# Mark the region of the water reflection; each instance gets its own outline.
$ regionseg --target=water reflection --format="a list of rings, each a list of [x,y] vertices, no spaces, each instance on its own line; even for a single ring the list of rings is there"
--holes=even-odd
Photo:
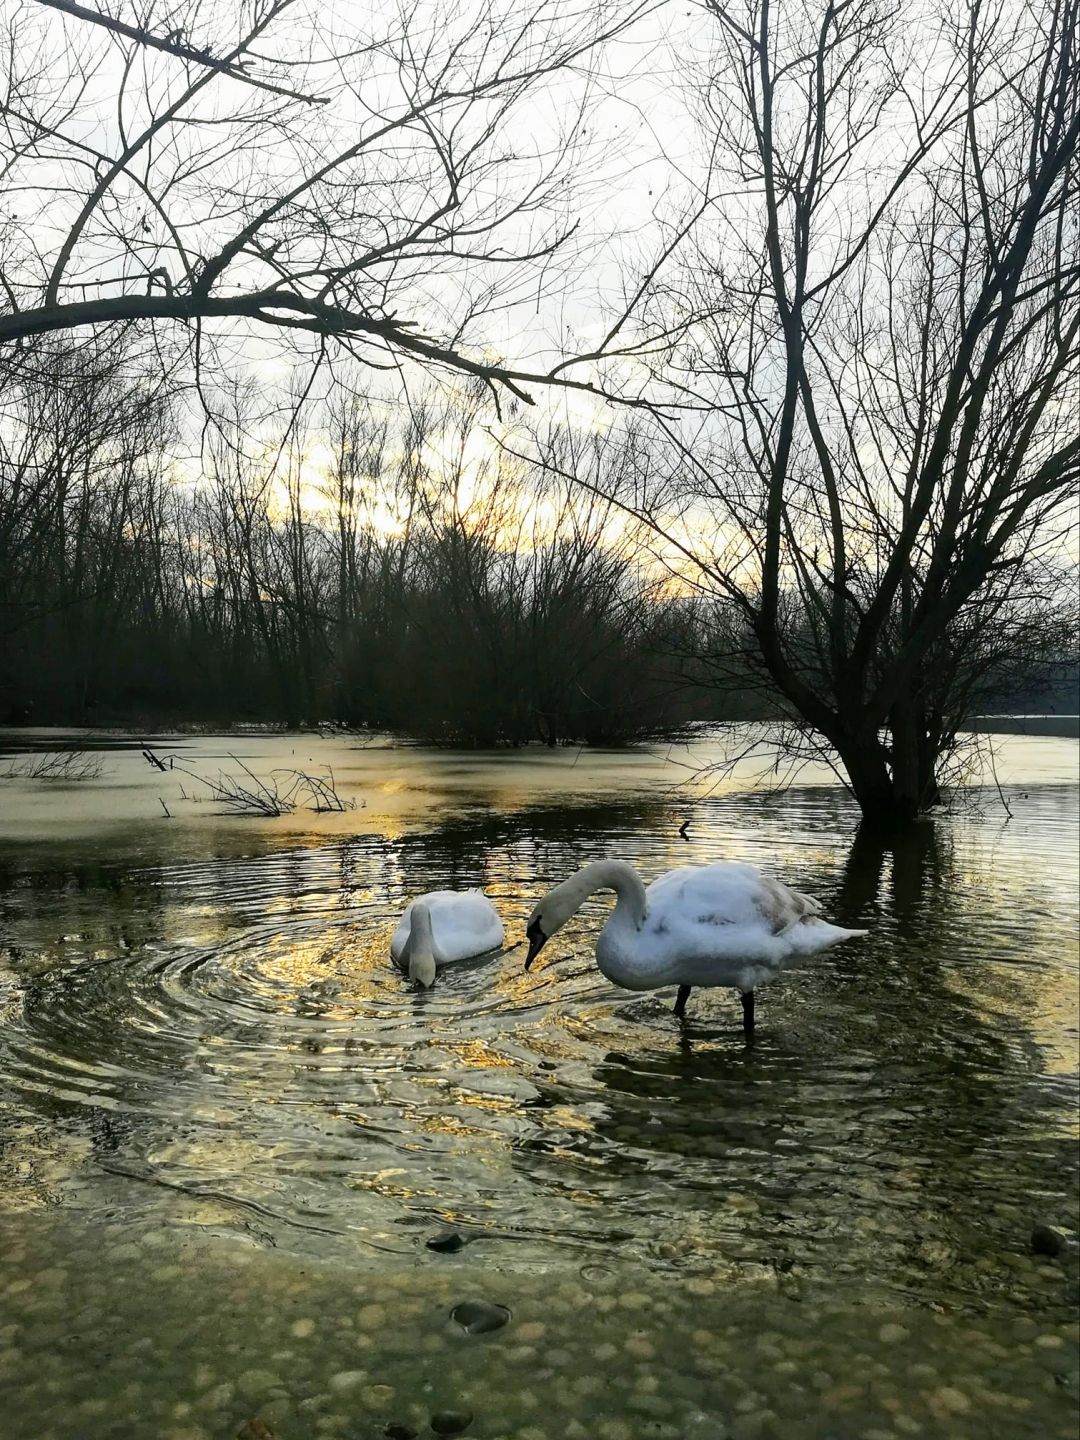
[[[0,942],[10,995],[0,990],[0,1119],[10,1140],[0,1151],[0,1205],[72,1204],[91,1214],[166,1213],[322,1254],[410,1254],[433,1222],[450,1219],[530,1264],[556,1252],[595,1256],[617,1245],[652,1265],[731,1276],[781,1274],[787,1285],[869,1283],[894,1294],[963,1300],[1026,1294],[1057,1304],[1056,1278],[1014,1265],[1036,1218],[1075,1224],[1074,917],[1075,790],[1044,786],[1014,829],[995,816],[928,823],[891,848],[861,833],[838,790],[809,790],[782,797],[730,796],[697,804],[687,844],[670,805],[640,800],[481,814],[391,838],[364,834],[326,845],[131,867],[91,853],[60,866],[6,849],[0,862]],[[607,900],[597,898],[565,929],[542,971],[525,976],[520,949],[446,973],[431,993],[416,993],[387,964],[388,937],[407,897],[426,888],[483,885],[501,910],[513,943],[537,895],[589,859],[618,854],[650,877],[673,865],[742,856],[821,897],[832,918],[873,930],[867,941],[831,952],[762,992],[758,1043],[748,1049],[730,993],[702,994],[687,1032],[671,1018],[671,996],[630,996],[606,984],[591,959]]]

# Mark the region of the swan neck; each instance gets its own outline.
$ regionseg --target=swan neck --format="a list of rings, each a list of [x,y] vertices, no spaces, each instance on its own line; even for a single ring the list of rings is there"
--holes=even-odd
[[[602,860],[586,866],[574,878],[571,883],[578,882],[581,890],[580,904],[591,894],[600,889],[614,889],[618,899],[611,919],[626,919],[636,927],[640,926],[646,917],[647,907],[645,888],[637,873],[628,863],[617,860]]]
[[[430,911],[426,903],[414,902],[410,914],[410,925],[408,943],[408,971],[411,978],[430,985],[435,966],[434,939]]]

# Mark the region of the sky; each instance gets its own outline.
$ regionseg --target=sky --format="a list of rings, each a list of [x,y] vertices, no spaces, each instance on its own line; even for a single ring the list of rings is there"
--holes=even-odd
[[[451,335],[457,321],[477,310],[455,342],[467,354],[543,371],[558,355],[595,348],[700,186],[704,159],[702,133],[693,122],[692,90],[717,29],[700,4],[645,2],[632,28],[602,52],[520,95],[501,113],[485,102],[468,109],[452,101],[388,134],[343,171],[343,186],[318,198],[340,209],[322,234],[315,216],[297,211],[294,262],[319,264],[324,247],[339,262],[385,239],[387,214],[401,227],[420,214],[432,188],[444,191],[446,147],[479,146],[480,162],[465,213],[479,223],[512,192],[520,198],[545,173],[568,127],[575,145],[562,179],[499,232],[496,249],[480,262],[416,257],[369,272],[369,296],[435,334]],[[127,284],[162,285],[147,274],[158,265],[177,276],[176,238],[192,253],[213,254],[241,220],[246,196],[279,194],[296,175],[370,134],[427,87],[437,69],[454,90],[501,55],[518,64],[524,15],[538,28],[572,32],[602,8],[626,14],[635,0],[533,0],[529,12],[509,0],[421,0],[407,9],[385,0],[297,0],[257,46],[259,74],[329,99],[327,105],[290,104],[236,81],[215,77],[194,102],[192,128],[168,128],[137,154],[131,178],[112,186],[71,257],[60,298],[116,293],[118,234],[134,239],[123,262]],[[139,48],[30,0],[0,0],[6,27],[16,36],[15,97],[23,109],[87,149],[74,152],[51,140],[7,175],[0,213],[18,221],[6,236],[8,250],[23,248],[26,274],[38,278],[55,258],[96,170],[90,151],[112,154],[203,69]],[[308,374],[297,355],[318,348],[309,337],[290,343],[253,323],[217,322],[207,327],[222,373],[250,381],[276,426]],[[175,28],[218,53],[253,12],[253,0],[152,0],[148,13],[158,34]],[[719,263],[725,231],[736,246],[756,244],[755,179],[731,146],[723,155],[733,186],[717,203],[712,234]],[[606,430],[614,412],[592,397],[534,387],[540,420],[560,420],[582,433]],[[398,373],[351,366],[351,379],[380,403],[395,404],[403,386],[413,399],[431,382],[421,368],[409,363]],[[548,223],[576,230],[555,256],[524,265],[506,263],[509,254],[550,231]],[[875,136],[862,155],[852,191],[877,183],[895,157]],[[275,262],[251,247],[236,263],[232,282],[267,283]],[[896,54],[934,40],[915,23],[924,6],[895,20]],[[182,473],[199,474],[203,414],[195,402]],[[316,375],[311,394],[318,398],[347,373],[339,364]],[[714,119],[721,130],[727,118],[723,88],[714,91]],[[260,245],[293,243],[270,225]],[[120,15],[141,13],[129,0],[111,0]],[[457,248],[488,244],[464,234]],[[625,362],[621,376],[634,383],[633,362]]]
[[[565,170],[557,185],[500,228],[492,263],[412,264],[372,275],[390,286],[389,300],[435,334],[448,335],[473,303],[479,313],[460,343],[472,354],[498,355],[523,368],[542,368],[572,345],[595,345],[620,297],[623,268],[656,253],[665,209],[678,209],[692,140],[678,92],[675,43],[691,11],[672,4],[647,5],[624,39],[530,89],[499,116],[489,104],[440,106],[432,118],[447,146],[480,141],[481,160],[462,212],[481,223],[512,193],[521,199],[552,168]],[[122,267],[140,286],[157,265],[178,277],[177,238],[192,254],[212,254],[237,223],[236,196],[273,193],[406,106],[462,43],[464,59],[450,78],[453,89],[493,65],[488,49],[517,64],[515,32],[524,11],[505,0],[419,0],[402,20],[397,4],[301,0],[269,32],[259,51],[286,63],[260,63],[260,73],[329,99],[327,105],[290,106],[259,134],[246,120],[277,108],[277,98],[228,79],[215,78],[186,112],[196,124],[169,126],[132,161],[133,178],[115,180],[69,259],[60,299],[117,293],[117,232],[134,238]],[[199,70],[28,0],[1,0],[16,37],[16,95],[24,109],[88,150],[48,141],[6,179],[3,207],[17,222],[33,273],[54,259],[95,175],[92,151],[111,156]],[[423,124],[412,124],[340,172],[352,189],[339,198],[344,217],[321,243],[352,258],[351,236],[378,244],[383,217],[396,213],[398,228],[421,210],[428,185],[446,188],[439,160]],[[251,4],[174,4],[159,0],[149,8],[155,31],[184,25],[185,35],[218,51],[235,32],[229,18],[250,15]],[[598,5],[533,0],[537,31],[577,32]],[[550,261],[508,266],[505,255],[550,233],[553,226],[576,232]],[[274,272],[249,249],[232,271],[238,281],[266,282]],[[264,381],[272,376],[272,346],[246,343],[234,360],[252,357]],[[565,129],[575,130],[571,165],[552,163]],[[482,35],[485,14],[500,20],[495,39]],[[314,234],[295,256],[318,259]],[[134,17],[140,7],[114,2],[120,17]],[[636,7],[599,0],[613,15]],[[361,45],[367,52],[339,61],[335,56]],[[270,225],[263,243],[281,239]]]

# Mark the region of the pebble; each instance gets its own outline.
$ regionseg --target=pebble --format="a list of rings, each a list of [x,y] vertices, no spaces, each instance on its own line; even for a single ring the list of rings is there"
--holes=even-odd
[[[964,1413],[970,1410],[971,1402],[967,1395],[954,1387],[944,1386],[933,1392],[931,1399],[936,1405],[953,1413]]]
[[[472,1424],[473,1416],[470,1411],[456,1411],[449,1410],[436,1412],[431,1418],[431,1429],[435,1434],[451,1436],[462,1433]]]
[[[258,1418],[252,1418],[245,1422],[236,1433],[236,1440],[275,1440],[274,1434],[267,1424]]]
[[[624,1343],[624,1351],[635,1359],[645,1360],[655,1357],[655,1347],[649,1340],[642,1336],[630,1336]]]
[[[1058,1257],[1067,1247],[1067,1240],[1064,1234],[1055,1227],[1045,1224],[1038,1224],[1033,1228],[1030,1238],[1030,1247],[1033,1253],[1054,1258]]]
[[[1034,1342],[1035,1346],[1045,1349],[1056,1349],[1063,1348],[1064,1342],[1060,1336],[1050,1333],[1044,1333],[1036,1337]]]
[[[634,1435],[629,1425],[619,1419],[601,1421],[597,1427],[597,1434],[604,1440],[634,1440]]]
[[[627,1400],[628,1407],[638,1412],[661,1420],[669,1411],[669,1403],[666,1398],[654,1393],[635,1391]]]
[[[471,1300],[458,1303],[451,1312],[451,1317],[467,1334],[474,1335],[493,1332],[505,1326],[511,1318],[511,1312],[506,1307],[482,1300]]]
[[[466,1239],[457,1232],[452,1230],[444,1230],[426,1240],[426,1247],[430,1250],[440,1253],[455,1253],[461,1250],[467,1243]]]
[[[730,1432],[734,1440],[756,1440],[762,1433],[771,1418],[771,1411],[756,1411],[751,1413],[738,1415],[733,1418]]]
[[[891,1344],[899,1342],[908,1338],[910,1333],[904,1326],[894,1323],[885,1323],[879,1329],[878,1336],[882,1343]]]
[[[348,1392],[357,1387],[368,1379],[367,1372],[362,1370],[348,1370],[335,1373],[329,1379],[329,1388],[336,1393]]]
[[[312,1335],[316,1328],[314,1319],[305,1317],[295,1321],[290,1328],[290,1333],[297,1338],[306,1338]]]
[[[240,1374],[237,1380],[237,1387],[242,1395],[249,1398],[258,1398],[267,1391],[282,1388],[283,1381],[271,1372],[259,1369],[251,1369]]]

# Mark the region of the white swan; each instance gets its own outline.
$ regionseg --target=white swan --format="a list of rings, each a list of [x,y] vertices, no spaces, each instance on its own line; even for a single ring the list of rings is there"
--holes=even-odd
[[[741,991],[745,1033],[754,1033],[754,989],[802,958],[868,932],[840,928],[820,918],[820,905],[745,863],[729,862],[675,869],[659,877],[646,889],[629,863],[605,859],[586,866],[550,892],[535,908],[528,923],[528,969],[547,940],[577,911],[588,896],[598,889],[615,889],[618,900],[596,943],[597,966],[608,979],[629,990],[645,990],[678,984],[675,1014],[682,1019],[692,987],[733,987]]]
[[[430,892],[414,899],[407,907],[391,940],[391,957],[413,980],[426,987],[434,983],[437,965],[467,959],[501,947],[504,940],[503,925],[488,898],[479,889],[465,892],[441,891]]]

